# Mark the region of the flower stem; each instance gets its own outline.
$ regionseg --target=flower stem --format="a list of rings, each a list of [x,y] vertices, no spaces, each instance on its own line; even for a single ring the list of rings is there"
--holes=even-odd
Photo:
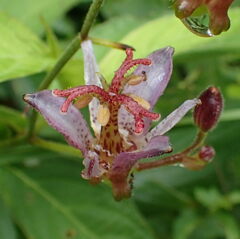
[[[95,19],[99,12],[100,8],[102,5],[104,0],[93,0],[93,1],[86,16],[80,32],[81,37],[82,41],[86,39],[88,36],[89,31],[91,27],[92,26]]]
[[[191,145],[181,152],[167,157],[162,158],[158,160],[150,162],[140,163],[137,166],[137,170],[140,171],[147,169],[155,168],[158,167],[180,163],[185,159],[189,157],[188,154],[200,147],[204,141],[206,137],[206,133],[200,130],[197,134],[197,136],[193,143]]]
[[[193,145],[191,145],[182,152],[182,154],[186,154],[185,155],[196,149],[201,146],[205,139],[207,135],[208,134],[202,131],[200,129],[197,134],[197,136],[193,143],[191,144]]]
[[[185,155],[181,153],[173,155],[163,158],[162,158],[158,160],[150,162],[140,163],[137,166],[137,170],[140,171],[147,169],[149,169],[164,166],[170,165],[178,163],[181,163]]]
[[[58,60],[53,68],[46,76],[43,80],[38,89],[38,91],[44,90],[44,89],[48,88],[54,79],[65,65],[77,51],[80,47],[81,41],[86,39],[88,35],[88,33],[98,13],[103,2],[103,0],[94,0],[91,5],[89,9],[81,29],[80,34],[77,35],[71,42],[64,51]],[[27,139],[29,139],[33,136],[36,122],[37,120],[37,112],[33,110],[29,118],[29,123],[27,133]]]

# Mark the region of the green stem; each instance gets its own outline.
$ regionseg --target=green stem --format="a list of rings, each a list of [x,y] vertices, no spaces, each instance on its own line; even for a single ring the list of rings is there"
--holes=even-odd
[[[78,157],[82,156],[81,151],[70,146],[65,144],[52,141],[46,140],[39,138],[33,138],[31,141],[32,144],[36,146],[38,146],[44,149],[46,149],[63,154],[65,154],[71,156]]]
[[[0,141],[0,148],[4,148],[11,145],[15,145],[20,144],[24,142],[26,138],[26,137],[21,135],[19,136],[18,136],[14,138],[9,139]]]
[[[58,74],[65,65],[72,57],[77,51],[80,48],[81,40],[79,35],[77,35],[71,42],[64,51],[58,60],[53,68],[46,76],[43,80],[38,88],[38,92],[39,91],[43,90],[49,87],[53,80]]]
[[[199,131],[197,134],[197,136],[192,145],[191,145],[182,152],[182,154],[186,154],[185,155],[198,148],[202,145],[207,135],[208,134],[200,130]]]
[[[53,68],[46,76],[43,80],[38,89],[38,91],[44,90],[44,89],[48,88],[54,79],[65,65],[77,51],[80,47],[81,43],[81,41],[86,39],[88,35],[88,33],[98,13],[103,2],[103,0],[94,0],[91,5],[89,9],[81,29],[80,34],[81,35],[78,34],[72,41],[64,51],[58,60]],[[31,115],[29,118],[29,123],[27,133],[27,139],[29,139],[33,136],[36,122],[37,120],[37,113],[36,111],[32,111]]]
[[[94,21],[98,14],[101,6],[102,6],[104,0],[93,0],[93,1],[86,16],[80,32],[81,38],[83,40],[85,40],[88,36],[89,31],[91,27],[92,26]]]

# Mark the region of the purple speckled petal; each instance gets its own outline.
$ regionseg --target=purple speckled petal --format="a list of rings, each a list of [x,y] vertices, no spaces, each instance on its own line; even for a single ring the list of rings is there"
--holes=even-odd
[[[168,131],[180,121],[186,113],[198,104],[200,103],[199,99],[194,99],[192,100],[187,100],[179,107],[170,114],[163,120],[154,128],[146,135],[147,139],[151,139],[152,137],[165,134]]]
[[[95,152],[91,151],[90,150],[86,156],[83,161],[83,165],[85,166],[84,170],[82,172],[82,177],[85,179],[96,179],[101,177],[105,171],[100,165],[99,162],[99,155]]]
[[[131,170],[137,162],[140,159],[153,157],[161,155],[165,153],[171,152],[171,148],[169,144],[169,140],[167,136],[159,136],[152,138],[148,144],[141,151],[127,152],[120,153],[115,159],[113,163],[112,167],[109,173],[109,177],[113,185],[113,193],[116,199],[121,199],[125,197],[129,197],[131,192],[130,187],[128,180],[128,177]]]
[[[100,71],[99,70],[94,53],[93,49],[92,42],[91,40],[86,40],[81,43],[81,44],[84,60],[84,74],[85,84],[88,85],[96,85],[102,88],[102,85],[96,73]],[[99,136],[101,128],[101,126],[97,121],[97,114],[99,105],[99,101],[95,98],[90,102],[89,107],[91,125],[94,131],[96,136]]]
[[[39,112],[41,113],[48,123],[50,125],[62,134],[63,134],[67,142],[74,147],[80,149],[85,156],[88,151],[93,140],[93,138],[90,132],[87,124],[79,110],[72,105],[71,104],[67,113],[61,113],[60,109],[62,105],[66,99],[62,97],[54,96],[50,90],[46,90],[31,94],[27,94],[24,96],[24,100]]]
[[[174,52],[174,49],[170,47],[168,47],[155,51],[148,56],[147,58],[151,59],[152,63],[150,66],[139,65],[133,74],[137,75],[141,75],[143,71],[146,73],[147,80],[142,82],[138,85],[130,86],[126,86],[123,92],[125,94],[133,94],[142,97],[150,103],[152,109],[158,99],[163,93],[170,79],[172,71],[172,56]],[[133,117],[122,107],[119,113],[119,126],[122,128],[127,128],[131,133],[134,126]],[[152,121],[148,119],[144,119],[145,126],[143,133],[144,135],[148,130],[151,122]]]
[[[140,65],[137,67],[133,74],[136,75],[141,75],[143,71],[146,73],[147,80],[142,82],[138,85],[125,87],[123,93],[129,93],[137,95],[143,98],[149,102],[152,107],[154,106],[158,99],[163,93],[165,89],[169,82],[172,71],[172,56],[175,50],[171,47],[168,47],[155,51],[148,56],[147,58],[153,62],[150,66]]]

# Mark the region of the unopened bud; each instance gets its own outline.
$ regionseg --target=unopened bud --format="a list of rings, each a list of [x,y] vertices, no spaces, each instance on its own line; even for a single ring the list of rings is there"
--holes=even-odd
[[[218,120],[222,110],[223,106],[223,99],[220,91],[215,87],[210,87],[202,93],[199,98],[201,100],[201,104],[196,106],[194,110],[194,115],[193,115],[195,123],[203,132],[206,132],[213,128],[216,124]]]
[[[198,152],[199,159],[205,161],[205,162],[209,162],[213,159],[215,155],[215,151],[213,147],[209,146],[203,146],[202,148],[201,146],[199,153]]]

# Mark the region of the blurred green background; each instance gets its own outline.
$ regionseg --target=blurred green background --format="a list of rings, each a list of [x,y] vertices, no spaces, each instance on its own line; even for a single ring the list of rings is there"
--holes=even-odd
[[[91,0],[0,0],[0,239],[150,239],[240,239],[240,233],[240,113],[240,14],[240,1],[236,0],[230,11],[231,29],[227,32],[213,38],[201,38],[190,33],[175,16],[169,0],[106,0],[89,36],[123,42],[136,48],[135,57],[142,57],[154,50],[169,45],[175,47],[174,69],[170,84],[154,110],[165,116],[187,99],[195,97],[208,86],[214,85],[220,88],[225,98],[224,111],[217,127],[208,137],[207,143],[215,148],[217,153],[213,162],[200,171],[191,171],[175,166],[170,166],[138,173],[135,175],[134,192],[131,199],[119,202],[115,202],[111,195],[111,189],[104,184],[93,186],[81,178],[82,159],[67,147],[60,151],[53,143],[50,150],[44,143],[31,145],[20,140],[27,127],[26,108],[22,99],[23,94],[35,91],[48,70],[50,70],[65,47],[80,29]],[[80,50],[64,68],[51,87],[72,87],[83,83],[83,62]],[[191,113],[174,129],[169,133],[175,153],[192,143],[196,130],[192,123]],[[124,57],[123,52],[99,46],[94,46],[101,69],[101,73],[110,80],[113,73]],[[47,126],[40,116],[37,125],[38,133],[42,138],[60,143],[64,142],[63,137]],[[88,110],[83,110],[86,117]]]

